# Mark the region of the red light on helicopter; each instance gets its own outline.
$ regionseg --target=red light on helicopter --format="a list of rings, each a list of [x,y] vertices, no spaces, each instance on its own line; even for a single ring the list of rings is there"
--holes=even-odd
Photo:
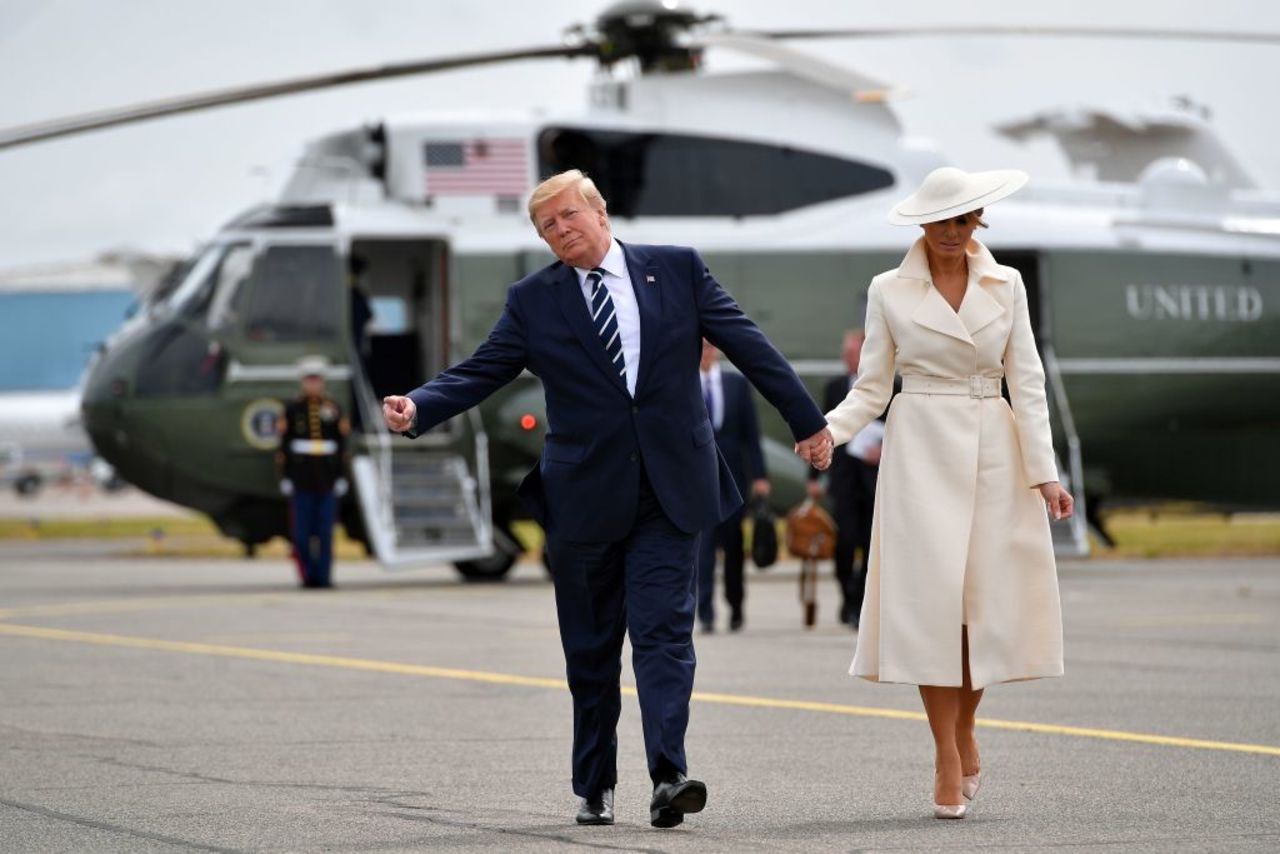
[[[537,425],[537,419],[533,414],[527,413],[520,418],[520,425],[523,430],[527,431],[531,431],[535,429]]]

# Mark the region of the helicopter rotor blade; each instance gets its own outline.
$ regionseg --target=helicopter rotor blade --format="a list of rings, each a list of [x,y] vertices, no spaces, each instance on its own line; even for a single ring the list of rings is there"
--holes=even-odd
[[[585,57],[598,55],[598,46],[589,44],[561,45],[482,53],[381,65],[313,75],[175,97],[18,126],[0,130],[0,150],[31,143],[65,137],[85,132],[218,107],[359,83],[528,59]]]
[[[1265,33],[1221,30],[1070,26],[974,25],[895,27],[863,27],[843,29],[750,31],[745,34],[775,39],[871,38],[917,37],[922,36],[1018,36],[1089,37],[1189,41],[1218,41],[1272,44],[1280,43],[1280,33]]]
[[[720,48],[771,61],[783,66],[799,76],[820,84],[847,92],[854,101],[862,103],[878,103],[904,96],[905,90],[783,44],[779,41],[735,31],[702,35],[688,40],[690,46],[702,48]]]

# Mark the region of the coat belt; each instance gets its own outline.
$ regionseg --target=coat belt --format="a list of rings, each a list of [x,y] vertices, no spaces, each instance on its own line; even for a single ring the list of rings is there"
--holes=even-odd
[[[965,377],[943,377],[923,375],[903,375],[902,380],[902,393],[938,395],[967,396],[973,398],[999,397],[1001,393],[1001,378],[976,375]]]

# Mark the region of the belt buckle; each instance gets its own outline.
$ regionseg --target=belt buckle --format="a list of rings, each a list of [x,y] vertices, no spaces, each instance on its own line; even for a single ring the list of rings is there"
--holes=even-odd
[[[978,375],[971,375],[969,378],[969,395],[971,398],[980,399],[984,397],[983,377]]]

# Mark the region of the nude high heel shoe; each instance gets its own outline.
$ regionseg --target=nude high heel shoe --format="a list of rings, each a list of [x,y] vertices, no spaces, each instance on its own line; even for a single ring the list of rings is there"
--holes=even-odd
[[[940,804],[935,803],[933,807],[935,819],[964,819],[970,808],[966,797],[966,802],[954,805]],[[964,790],[963,779],[962,776],[962,794]]]
[[[981,785],[981,771],[971,775],[962,776],[962,793],[965,799],[970,802],[974,801]]]

